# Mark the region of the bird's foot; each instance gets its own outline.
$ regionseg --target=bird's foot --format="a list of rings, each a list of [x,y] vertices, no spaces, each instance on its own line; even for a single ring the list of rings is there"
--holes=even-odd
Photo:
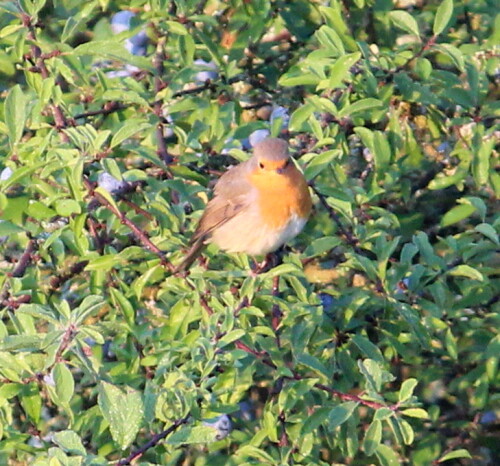
[[[274,253],[270,253],[266,255],[264,260],[260,263],[254,259],[254,265],[251,272],[252,276],[256,276],[260,274],[264,273],[270,270],[279,264],[279,256]]]

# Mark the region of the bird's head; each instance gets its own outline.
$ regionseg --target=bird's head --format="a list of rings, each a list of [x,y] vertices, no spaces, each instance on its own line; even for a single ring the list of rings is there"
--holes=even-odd
[[[272,173],[283,174],[287,172],[287,168],[293,166],[288,149],[288,145],[286,141],[276,138],[268,138],[255,145],[254,150],[254,156],[256,168],[256,171],[261,171],[262,174],[267,173]]]

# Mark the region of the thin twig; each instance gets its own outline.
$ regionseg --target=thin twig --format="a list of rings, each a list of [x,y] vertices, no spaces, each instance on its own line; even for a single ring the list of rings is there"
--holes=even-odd
[[[364,399],[356,395],[341,392],[319,383],[315,383],[314,387],[329,393],[334,396],[339,398],[343,401],[353,401],[372,408],[374,409],[387,408],[391,409],[393,411],[397,411],[399,407],[398,404],[386,406],[386,405],[381,403]],[[303,379],[299,376],[299,380]]]
[[[387,72],[393,75],[394,75],[405,69],[409,64],[415,60],[423,55],[423,53],[430,49],[435,43],[437,38],[437,35],[432,35],[427,41],[420,49],[420,50],[407,60],[404,64],[400,65],[393,70],[393,72],[389,71]]]
[[[30,240],[24,252],[16,265],[12,271],[10,276],[18,278],[24,276],[27,268],[31,262],[33,258],[32,253],[34,252],[36,244],[34,240]]]
[[[49,55],[43,55],[41,49],[36,43],[36,34],[35,27],[30,16],[22,12],[21,15],[23,26],[27,28],[28,30],[27,36],[28,40],[32,42],[31,47],[31,54],[35,61],[36,68],[40,73],[43,79],[49,78],[50,74],[44,60]],[[61,107],[56,104],[51,104],[50,108],[53,115],[56,128],[60,133],[61,140],[68,143],[69,139],[68,137],[64,132],[60,131],[68,126],[68,122],[62,111]]]
[[[77,262],[71,266],[67,272],[59,274],[54,275],[49,281],[50,287],[49,293],[53,293],[56,290],[61,287],[61,285],[82,272],[85,268],[89,261],[85,260]]]
[[[279,334],[279,329],[283,315],[283,313],[280,308],[278,304],[273,304],[272,309],[272,317],[271,322],[272,328],[276,336],[276,343],[278,348],[282,347]],[[278,297],[280,293],[279,292],[279,281],[280,277],[276,275],[273,279],[272,293],[273,297]]]
[[[190,416],[186,414],[186,416],[182,418],[177,420],[168,428],[152,437],[151,440],[133,452],[127,457],[120,460],[116,463],[116,466],[125,466],[130,464],[135,459],[140,457],[149,449],[155,446],[162,440],[179,428],[182,425],[187,423]]]
[[[92,186],[88,180],[83,180],[91,196],[97,200],[98,202],[109,210],[119,219],[121,223],[127,226],[138,240],[142,243],[144,247],[154,253],[160,258],[162,265],[166,267],[169,271],[173,272],[175,268],[168,260],[163,252],[155,245],[151,241],[147,235],[121,212],[112,205],[105,197],[94,191]]]
[[[113,102],[107,102],[104,107],[98,110],[85,112],[77,115],[73,117],[75,120],[82,119],[94,116],[103,115],[105,116],[121,110],[127,109],[130,105],[122,104],[117,102],[111,101]]]
[[[156,136],[158,148],[157,153],[160,159],[167,165],[171,163],[173,159],[171,155],[168,152],[165,141],[162,108],[162,102],[157,100],[154,104],[154,111],[159,119],[156,128]],[[164,72],[164,61],[166,58],[164,49],[166,42],[166,37],[160,37],[157,43],[155,55],[153,59],[153,64],[156,71],[156,75],[154,79],[154,86],[156,96],[163,89],[165,85],[162,79]]]
[[[374,409],[387,408],[391,409],[393,411],[397,411],[399,408],[399,404],[389,405],[390,406],[377,402],[363,399],[357,395],[350,394],[339,391],[320,383],[317,383],[313,386],[318,389],[326,392],[344,401],[353,401]],[[266,352],[259,352],[251,348],[240,340],[236,340],[235,345],[237,348],[255,356],[259,360],[268,366],[274,369],[277,369],[276,365],[271,361],[269,360]],[[294,377],[289,377],[285,376],[284,378],[288,380],[303,380],[307,379],[294,371]]]
[[[353,235],[350,231],[345,228],[342,224],[339,217],[335,211],[328,203],[325,196],[321,193],[313,183],[309,184],[316,195],[317,195],[321,203],[328,213],[330,217],[335,223],[342,236],[346,239],[347,243],[354,248],[357,253],[361,253],[361,249],[358,247],[359,243],[359,239]]]

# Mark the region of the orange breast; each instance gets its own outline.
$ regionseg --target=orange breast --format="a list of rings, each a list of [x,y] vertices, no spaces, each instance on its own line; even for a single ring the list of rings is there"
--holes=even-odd
[[[292,164],[283,174],[279,174],[272,170],[261,171],[257,170],[249,175],[249,179],[251,183],[258,191],[258,196],[257,200],[263,224],[274,229],[278,229],[285,226],[294,214],[301,218],[307,218],[311,212],[312,203],[307,183],[301,172]]]

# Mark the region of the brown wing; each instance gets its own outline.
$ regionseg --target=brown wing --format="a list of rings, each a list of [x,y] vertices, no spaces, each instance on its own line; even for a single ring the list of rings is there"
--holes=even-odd
[[[231,219],[248,206],[250,201],[249,194],[252,188],[246,176],[253,160],[249,160],[229,170],[221,176],[214,189],[214,196],[207,205],[191,241],[193,243],[201,238],[205,239],[209,237],[211,232]]]
[[[232,168],[222,175],[218,181],[214,189],[214,197],[209,201],[190,242],[191,246],[183,260],[175,269],[174,273],[185,271],[190,267],[204,248],[206,240],[215,229],[231,219],[248,206],[251,201],[251,196],[249,196],[252,187],[247,180],[247,173],[253,163],[251,159],[241,164]]]

